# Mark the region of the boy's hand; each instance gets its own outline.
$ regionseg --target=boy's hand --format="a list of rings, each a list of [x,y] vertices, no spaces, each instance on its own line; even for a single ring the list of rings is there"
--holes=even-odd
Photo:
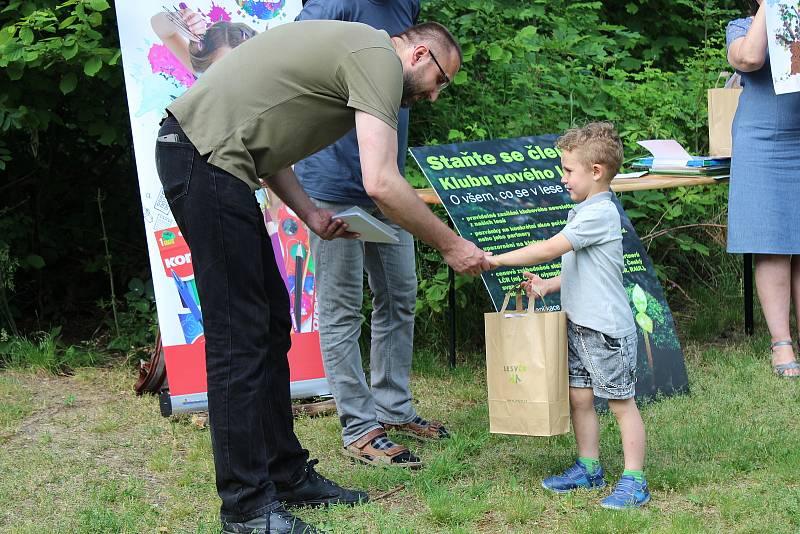
[[[521,287],[525,290],[529,299],[537,297],[542,298],[551,291],[548,282],[535,274],[528,272],[523,272],[523,276],[527,279],[521,283]]]
[[[488,264],[488,266],[487,270],[493,270],[501,266],[496,256],[489,255],[492,253],[487,253],[485,259]]]

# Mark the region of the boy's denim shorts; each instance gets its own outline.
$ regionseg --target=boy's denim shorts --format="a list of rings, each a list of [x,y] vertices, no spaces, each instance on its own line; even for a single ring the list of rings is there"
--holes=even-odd
[[[568,320],[568,346],[569,386],[575,388],[592,388],[595,396],[606,399],[622,400],[634,397],[635,391],[638,335],[634,333],[622,338],[613,338],[592,329],[577,325]]]

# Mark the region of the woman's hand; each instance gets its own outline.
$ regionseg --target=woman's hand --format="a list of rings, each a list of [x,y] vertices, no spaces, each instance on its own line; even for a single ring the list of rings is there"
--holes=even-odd
[[[201,14],[198,13],[188,8],[182,8],[186,4],[181,4],[180,16],[183,21],[190,32],[197,37],[199,41],[206,32],[206,23]]]

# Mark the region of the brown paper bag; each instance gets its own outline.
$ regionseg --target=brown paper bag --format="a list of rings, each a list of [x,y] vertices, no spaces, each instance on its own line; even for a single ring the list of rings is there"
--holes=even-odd
[[[723,88],[713,88],[708,90],[708,116],[709,138],[709,156],[730,157],[732,152],[732,124],[742,89],[738,85],[738,74],[730,77]]]
[[[485,314],[486,353],[490,433],[538,436],[549,436],[568,433],[570,423],[568,388],[567,320],[564,312],[535,312],[532,304],[527,311],[522,310],[522,295],[517,295],[517,311],[506,311],[511,294],[507,294],[500,312]]]

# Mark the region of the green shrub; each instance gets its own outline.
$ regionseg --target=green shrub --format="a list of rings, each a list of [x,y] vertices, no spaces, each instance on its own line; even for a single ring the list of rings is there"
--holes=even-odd
[[[109,301],[108,255],[116,281],[148,278],[148,264],[135,177],[115,15],[106,0],[10,1],[0,13],[0,211],[3,258],[0,262],[0,326],[12,331],[16,322],[24,332],[41,330],[43,324],[64,324],[72,337],[94,332]],[[579,2],[564,0],[432,0],[424,2],[420,20],[436,20],[448,26],[463,45],[464,64],[450,89],[433,105],[421,102],[411,114],[410,146],[553,133],[589,120],[612,119],[623,134],[628,157],[642,154],[634,142],[643,138],[674,137],[696,152],[706,151],[705,92],[726,65],[723,50],[725,22],[741,13],[737,0],[639,0]],[[724,235],[726,189],[715,188],[624,194],[623,200],[662,277],[679,286],[693,279],[710,279],[733,267],[719,247]],[[448,277],[439,255],[423,244],[418,245],[419,303],[418,338],[436,347],[443,346]],[[457,276],[460,331],[464,342],[474,343],[482,330],[480,313],[490,307],[480,280]],[[126,299],[118,313],[133,313],[132,326],[145,332],[151,327],[152,313]],[[95,200],[99,188],[106,193],[105,207],[109,254],[104,250]],[[146,336],[114,331],[112,344],[126,349]],[[407,177],[416,186],[427,185],[411,161]]]
[[[706,118],[706,91],[727,66],[724,51],[724,25],[738,14],[734,2],[679,3],[663,5],[663,13],[644,9],[645,5],[660,5],[666,2],[572,2],[564,0],[504,1],[451,0],[426,2],[423,17],[444,22],[463,45],[464,65],[445,96],[432,105],[423,103],[412,112],[410,146],[556,133],[591,120],[614,121],[625,143],[627,159],[646,154],[636,141],[655,138],[675,138],[694,153],[703,153],[708,149]],[[719,275],[720,267],[736,270],[724,251],[727,186],[637,192],[620,197],[651,256],[662,279],[671,281],[667,288]],[[418,304],[420,340],[430,340],[441,346],[446,338],[441,312],[446,304],[448,282],[446,269],[437,253],[422,244],[418,249],[420,291]],[[457,277],[460,341],[471,346],[481,341],[483,312],[491,308],[480,280]],[[417,168],[410,161],[408,178],[415,187],[429,186]],[[649,27],[667,28],[667,33],[647,35],[640,32]],[[653,26],[642,26],[642,20],[651,21]],[[619,16],[620,4],[628,15]],[[680,14],[692,15],[689,23]]]
[[[100,364],[108,357],[89,344],[81,346],[64,346],[60,339],[61,328],[56,328],[49,332],[41,332],[28,337],[8,336],[4,330],[0,331],[0,368],[25,369],[34,369],[43,370],[54,374],[70,372],[78,368]]]

